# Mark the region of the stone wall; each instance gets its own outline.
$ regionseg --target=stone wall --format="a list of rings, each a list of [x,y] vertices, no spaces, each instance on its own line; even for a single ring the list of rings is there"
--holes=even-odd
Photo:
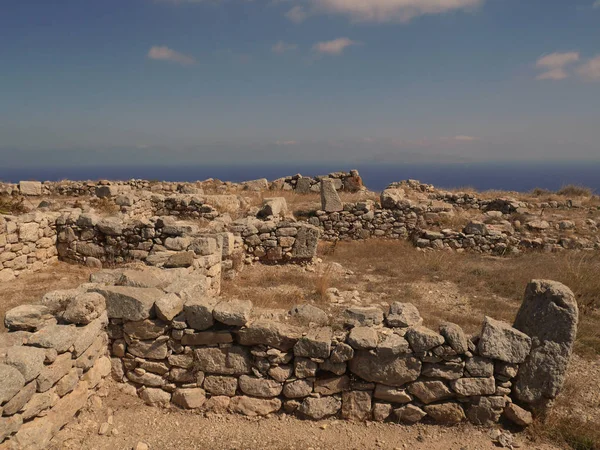
[[[362,179],[356,169],[349,172],[335,172],[323,176],[309,177],[305,177],[299,174],[275,180],[270,184],[270,189],[277,190],[293,191],[299,194],[320,193],[320,183],[322,179],[331,179],[337,191],[357,192],[364,189]]]
[[[107,353],[108,338],[105,330],[108,322],[104,298],[99,294],[88,293],[83,289],[66,291],[56,295],[48,294],[40,305],[22,305],[6,313],[5,324],[10,332],[0,334],[0,409],[0,442],[6,441],[1,448],[20,449],[38,449],[47,448],[51,438],[85,406],[90,395],[104,383],[104,378],[111,374],[111,365]]]
[[[57,261],[56,234],[55,220],[58,214],[35,212],[19,216],[0,215],[0,282],[10,281],[22,274],[40,270],[47,265]]]

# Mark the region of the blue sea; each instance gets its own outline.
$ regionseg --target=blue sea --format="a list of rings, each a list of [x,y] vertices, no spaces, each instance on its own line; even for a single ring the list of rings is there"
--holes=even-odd
[[[443,188],[453,188],[470,187],[480,190],[498,189],[525,192],[537,187],[552,190],[556,190],[567,184],[587,186],[600,193],[600,163],[518,163],[428,164],[366,164],[346,165],[340,162],[339,164],[307,165],[215,165],[193,166],[125,166],[52,167],[0,168],[0,180],[16,183],[21,180],[57,181],[62,179],[81,180],[96,180],[100,179],[123,180],[134,178],[167,181],[195,181],[210,178],[236,182],[262,178],[273,180],[281,177],[300,173],[305,176],[323,175],[331,172],[358,169],[367,187],[377,191],[384,189],[389,183],[406,179],[415,179]]]

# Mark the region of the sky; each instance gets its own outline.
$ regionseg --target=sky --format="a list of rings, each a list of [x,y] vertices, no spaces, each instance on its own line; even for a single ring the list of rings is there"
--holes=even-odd
[[[0,158],[4,167],[40,165],[207,164],[268,164],[329,162],[358,163],[529,161],[600,161],[600,0],[53,0],[3,0],[0,4]]]

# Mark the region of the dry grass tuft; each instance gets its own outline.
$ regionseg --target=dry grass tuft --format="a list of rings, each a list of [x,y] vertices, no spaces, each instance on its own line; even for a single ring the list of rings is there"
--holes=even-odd
[[[25,204],[25,197],[8,197],[2,196],[0,199],[0,214],[13,215],[17,215],[27,213],[28,209]]]
[[[593,194],[593,190],[585,186],[569,184],[571,185],[564,185],[561,189],[557,191],[557,194],[562,196],[579,197],[591,197]]]
[[[119,206],[113,201],[109,198],[105,198],[93,199],[90,201],[90,205],[100,214],[106,216],[112,216],[118,214],[120,210]]]

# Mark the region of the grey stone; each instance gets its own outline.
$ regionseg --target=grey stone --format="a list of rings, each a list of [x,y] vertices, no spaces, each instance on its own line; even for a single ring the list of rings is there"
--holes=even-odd
[[[7,349],[4,362],[18,369],[24,377],[26,383],[37,377],[44,367],[44,363],[46,356],[45,350],[39,348],[24,346],[15,346]]]
[[[138,321],[153,317],[154,313],[154,305],[157,300],[163,297],[164,293],[155,288],[140,288],[120,286],[96,288],[94,290],[104,296],[106,300],[107,311],[109,319],[123,319],[129,321]]]
[[[468,350],[468,340],[466,335],[460,326],[449,322],[445,322],[440,325],[439,329],[441,334],[445,339],[448,344],[457,354],[465,354]]]
[[[465,405],[466,409],[466,416],[470,422],[476,425],[490,426],[498,422],[503,411],[506,401],[505,397],[497,396],[480,396],[471,398],[469,404]]]
[[[174,319],[177,315],[183,311],[183,300],[177,295],[173,293],[168,293],[158,298],[155,302],[155,311],[158,318],[165,321],[169,322]]]
[[[19,370],[12,366],[0,364],[0,405],[8,401],[16,395],[25,385],[25,379]]]
[[[202,297],[190,298],[185,301],[184,306],[184,311],[187,324],[192,328],[200,331],[205,330],[213,326],[214,322],[213,314],[213,310],[218,301],[217,299],[203,295]]]
[[[331,342],[333,337],[333,333],[330,327],[310,329],[307,334],[299,339],[294,346],[294,355],[302,357],[327,359],[329,358],[331,351]]]
[[[347,338],[347,343],[356,350],[360,350],[376,348],[378,344],[378,335],[377,330],[371,327],[354,327],[350,332]]]
[[[361,391],[347,391],[342,394],[342,417],[347,420],[351,421],[360,422],[366,421],[372,419],[372,414],[371,410],[372,406],[371,392]]]
[[[284,384],[283,391],[283,395],[287,398],[303,398],[308,396],[312,393],[313,387],[313,382],[309,379],[298,379],[300,380],[291,381]]]
[[[240,344],[247,346],[258,345],[267,345],[283,351],[291,350],[302,335],[301,330],[296,327],[278,322],[269,320],[257,320],[238,332]]]
[[[147,319],[140,321],[131,321],[125,322],[123,329],[126,334],[132,339],[145,340],[154,339],[167,334],[168,326],[164,321]]]
[[[9,310],[5,315],[4,324],[10,330],[34,330],[42,326],[51,316],[49,308],[43,305],[22,305]]]
[[[177,405],[183,408],[188,409],[196,409],[202,407],[206,401],[205,390],[198,388],[179,388],[174,391],[172,395],[172,402]]]
[[[140,398],[147,404],[152,406],[155,405],[169,405],[171,398],[171,393],[166,392],[159,388],[145,388],[140,391]]]
[[[504,410],[504,416],[512,422],[519,426],[524,427],[531,425],[533,422],[533,418],[532,414],[528,411],[524,409],[513,403],[509,403]]]
[[[268,371],[268,375],[275,380],[279,382],[284,382],[290,378],[294,372],[293,366],[289,365],[281,365],[279,366],[271,367]]]
[[[561,283],[545,280],[533,280],[526,288],[524,300],[517,314],[514,326],[532,338],[532,349],[525,361],[519,368],[514,388],[515,398],[530,405],[535,409],[544,409],[559,393],[563,385],[577,332],[578,316],[578,309],[575,297],[571,290]]]
[[[153,387],[161,387],[165,385],[167,381],[161,376],[150,372],[140,373],[135,372],[137,371],[131,371],[126,373],[126,377],[132,382],[146,386]]]
[[[56,385],[56,392],[61,398],[65,395],[74,390],[78,383],[82,371],[81,369],[73,368],[66,375],[60,379]]]
[[[302,323],[307,325],[312,323],[317,325],[324,326],[329,323],[329,318],[325,312],[321,309],[309,304],[300,304],[302,305],[297,305],[290,309],[289,313],[291,317],[297,320]]]
[[[28,420],[35,417],[43,411],[53,406],[59,400],[59,396],[56,393],[54,389],[48,390],[50,391],[34,394],[32,397],[22,409],[21,415],[24,420]]]
[[[433,420],[440,424],[447,425],[451,425],[459,423],[466,419],[463,408],[458,403],[441,403],[443,404],[426,405],[423,409]]]
[[[230,301],[223,301],[218,303],[213,310],[213,317],[219,322],[231,326],[236,326],[240,327],[245,326],[250,319],[251,312],[253,306],[251,301],[237,300],[232,300]]]
[[[314,226],[306,224],[301,224],[298,228],[298,233],[292,249],[292,258],[299,260],[309,260],[316,256],[318,241],[321,234],[320,229]]]
[[[347,344],[343,343],[338,343],[333,350],[330,357],[330,361],[335,364],[342,363],[346,362],[352,359],[354,355],[354,349]]]
[[[334,415],[338,413],[342,406],[341,401],[331,396],[324,397],[318,398],[311,397],[305,398],[298,410],[299,413],[308,418],[315,420],[320,420]]]
[[[55,349],[59,353],[63,353],[69,350],[74,344],[78,336],[78,329],[73,325],[62,325],[52,324],[44,327],[38,331],[32,334],[28,341],[29,345]]]
[[[99,357],[106,353],[107,348],[108,340],[106,333],[102,332],[99,334],[97,334],[93,342],[81,353],[77,353],[78,357],[75,361],[75,366],[82,369],[86,370],[90,368],[95,362]],[[75,352],[73,354],[75,357]]]
[[[446,384],[441,381],[419,381],[408,386],[408,391],[422,402],[427,404],[453,397],[454,395],[447,386]]]
[[[425,327],[419,326],[410,328],[409,329],[406,334],[406,338],[414,352],[425,352],[444,343],[444,338],[439,334]]]
[[[484,322],[483,329],[478,344],[478,351],[480,355],[510,363],[523,363],[531,350],[531,338],[525,334],[505,323],[486,316]]]
[[[493,376],[494,372],[494,363],[490,359],[478,356],[474,356],[467,359],[466,362],[465,368],[471,377],[489,377]]]
[[[322,179],[320,184],[321,204],[321,210],[328,212],[338,212],[343,210],[344,206],[338,194],[334,185],[333,180],[325,178]]]
[[[94,292],[89,292],[85,293],[81,293],[69,301],[63,314],[63,319],[69,323],[86,325],[99,317],[106,309],[106,303],[103,296]]]
[[[187,268],[192,266],[194,262],[194,252],[190,251],[182,251],[171,255],[165,262],[164,265],[165,268]]]
[[[42,183],[38,181],[19,181],[19,188],[21,195],[28,196],[42,196]]]
[[[403,389],[396,387],[389,386],[382,384],[377,384],[374,393],[374,398],[381,400],[387,401],[393,403],[399,403],[403,404],[412,401],[412,397]]]
[[[143,358],[154,359],[158,360],[166,358],[168,354],[167,339],[161,338],[154,340],[148,340],[144,341],[138,340],[129,340],[127,349],[130,354]]]
[[[399,421],[412,424],[418,422],[424,418],[428,414],[420,408],[411,404],[409,404],[402,407],[395,409],[394,413]]]
[[[385,403],[381,403],[377,402],[373,404],[373,409],[372,413],[373,417],[373,421],[382,422],[388,419],[392,412],[392,405]]]
[[[10,436],[18,432],[20,428],[23,423],[23,418],[19,415],[9,417],[4,417],[0,418],[0,443]]]
[[[301,357],[296,357],[294,361],[294,373],[297,378],[302,378],[313,377],[316,375],[318,368],[318,364],[310,359]]]
[[[198,369],[206,373],[212,374],[231,375],[240,375],[250,373],[252,365],[249,351],[246,347],[232,346],[221,348],[201,348],[195,350],[196,360]]]
[[[473,396],[490,395],[494,394],[496,390],[495,379],[492,377],[488,378],[463,378],[451,381],[450,384],[451,388],[459,395],[465,397]]]
[[[347,309],[342,312],[344,324],[350,326],[369,326],[378,325],[383,322],[383,311],[377,307],[352,307]]]
[[[433,378],[438,378],[448,380],[454,380],[462,377],[463,373],[464,363],[452,362],[443,362],[439,363],[424,363],[422,370],[422,376]]]
[[[257,216],[261,218],[265,218],[269,216],[280,217],[284,217],[287,213],[287,203],[285,197],[275,197],[273,198],[266,198],[263,200],[263,204]]]
[[[333,377],[321,378],[316,379],[314,383],[314,391],[319,394],[325,396],[337,394],[349,389],[350,385],[350,378],[346,375]]]
[[[182,337],[181,341],[182,345],[190,345],[194,346],[207,345],[215,345],[233,343],[233,337],[231,333],[227,331],[206,331],[190,334],[186,334]]]
[[[204,381],[204,389],[208,392],[213,396],[224,396],[231,397],[235,396],[237,390],[238,384],[238,380],[236,377],[224,376],[207,376]]]
[[[382,342],[377,345],[377,353],[384,355],[395,355],[406,354],[413,353],[408,342],[405,338],[396,334],[391,334]]]
[[[398,327],[403,328],[417,326],[421,325],[423,321],[417,308],[413,304],[409,303],[394,302],[390,306],[389,312],[386,317],[386,323],[391,327]]]
[[[36,392],[37,386],[35,381],[31,381],[31,382],[27,384],[10,400],[3,406],[2,414],[5,416],[10,416],[15,414],[20,411],[23,407],[33,396]]]
[[[352,373],[367,381],[385,384],[392,386],[401,386],[408,382],[416,380],[420,374],[421,366],[421,362],[417,359],[409,355],[399,355],[395,356],[383,355],[370,351],[362,350],[355,353],[354,357],[349,363],[349,367]]]

